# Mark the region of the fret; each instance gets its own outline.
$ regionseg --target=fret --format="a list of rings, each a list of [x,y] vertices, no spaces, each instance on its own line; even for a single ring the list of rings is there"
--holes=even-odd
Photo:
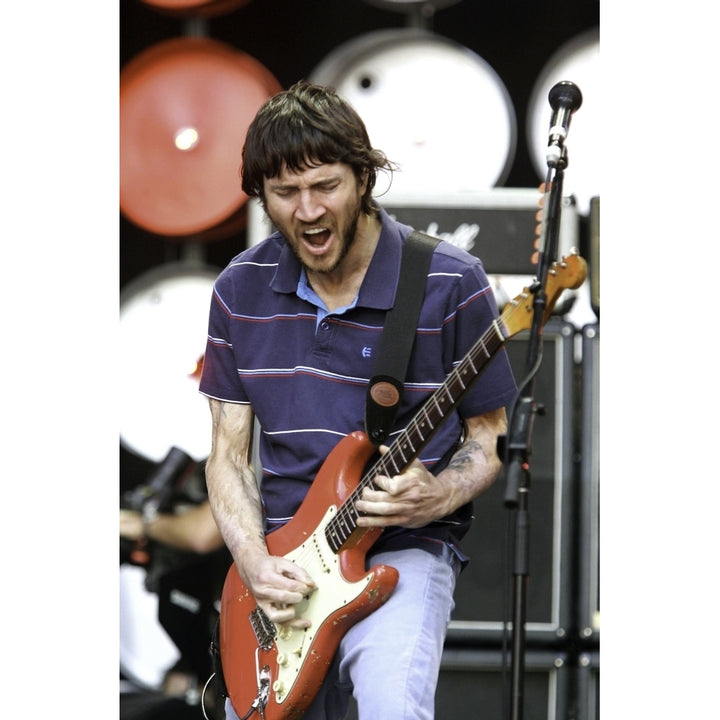
[[[426,424],[430,426],[430,431],[434,430],[434,425],[430,419],[428,413],[427,402],[422,408],[419,414],[420,414],[426,419],[421,423],[417,423],[418,427],[418,432],[420,432],[419,428],[424,427]],[[424,441],[426,436],[421,435],[421,439]]]
[[[352,528],[349,527],[347,521],[347,513],[344,511],[337,516],[337,522],[340,523],[344,532],[344,539],[346,540],[352,532]]]
[[[458,381],[460,384],[462,388],[462,390],[465,390],[467,386],[462,382],[462,379],[459,373],[458,373],[456,369],[454,372],[456,376]]]
[[[384,457],[385,462],[383,467],[384,471],[383,474],[389,477],[394,476],[392,475],[400,474],[402,466],[398,465],[396,461],[394,456],[394,452],[388,452]],[[386,467],[388,461],[391,461],[393,466],[392,471]]]
[[[407,464],[409,460],[407,456],[405,455],[403,447],[400,445],[396,448],[396,452],[401,456],[402,460],[402,466],[406,465]]]
[[[441,389],[444,389],[446,395],[449,400],[451,408],[454,405],[455,401],[453,395],[450,390],[449,386],[445,385],[441,386],[440,390]],[[443,416],[445,415],[447,411],[443,411]]]
[[[341,546],[343,541],[339,539],[337,533],[334,529],[334,521],[330,521],[326,530],[326,538],[329,544],[333,551],[338,552]]]
[[[475,347],[482,350],[488,359],[493,356],[492,355],[490,351],[488,351],[483,340],[483,338],[482,338],[477,342]]]
[[[434,403],[436,407],[438,413],[441,418],[443,416],[443,412],[441,407],[440,406],[438,401],[438,397],[437,393],[434,393],[431,397],[431,399]]]
[[[471,358],[467,358],[469,359],[459,367],[464,375],[471,374],[471,382],[477,374]]]
[[[501,344],[505,342],[506,338],[502,331],[500,326],[498,320],[494,320],[491,325],[491,328],[495,330],[499,339],[500,343]]]

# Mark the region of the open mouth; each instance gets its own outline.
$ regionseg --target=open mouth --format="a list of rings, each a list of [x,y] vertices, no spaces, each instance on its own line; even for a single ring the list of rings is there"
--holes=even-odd
[[[330,231],[325,228],[314,228],[303,233],[302,235],[305,242],[310,248],[318,250],[323,250],[327,245],[330,239],[331,235]]]

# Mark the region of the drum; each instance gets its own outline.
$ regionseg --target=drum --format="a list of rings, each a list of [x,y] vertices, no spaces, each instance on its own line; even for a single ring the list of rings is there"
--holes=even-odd
[[[269,71],[252,57],[218,41],[205,38],[189,37],[164,41],[153,46],[131,60],[120,73],[120,210],[131,222],[153,233],[169,237],[187,237],[216,227],[238,212],[248,199],[240,187],[239,170],[242,150],[247,130],[259,107],[282,87]]]
[[[164,459],[172,447],[180,448],[198,462],[206,458],[210,451],[211,422],[207,399],[198,392],[201,363],[206,344],[208,316],[214,281],[219,270],[201,264],[178,262],[164,265],[146,272],[124,288],[120,296],[119,347],[121,376],[118,380],[120,388],[119,397],[120,441],[127,449],[144,458],[157,463]]]
[[[602,143],[600,143],[600,82],[599,29],[594,29],[578,36],[562,46],[549,60],[535,82],[528,107],[527,124],[527,136],[531,159],[540,179],[545,180],[548,170],[546,154],[552,109],[548,100],[548,92],[558,82],[566,80],[576,83],[583,95],[582,104],[572,116],[565,146],[568,154],[568,166],[563,177],[563,193],[575,195],[579,211],[583,214],[588,214],[592,197],[600,195],[599,181],[600,177]]]
[[[391,188],[382,188],[383,178],[378,179],[376,190],[380,196],[387,189],[389,197],[396,192],[405,196],[415,193],[482,191],[503,183],[509,173],[516,147],[516,119],[509,93],[500,78],[488,63],[469,49],[443,37],[423,30],[407,28],[372,32],[354,39],[337,48],[314,69],[310,76],[312,82],[332,86],[350,102],[365,122],[373,146],[383,150],[401,169],[393,174]]]
[[[119,649],[120,659],[120,670],[123,676],[142,689],[160,691],[165,674],[180,658],[179,651],[161,625],[158,618],[159,599],[157,594],[147,591],[144,586],[145,570],[136,565],[120,565],[119,587],[120,591],[119,615],[120,635]]]

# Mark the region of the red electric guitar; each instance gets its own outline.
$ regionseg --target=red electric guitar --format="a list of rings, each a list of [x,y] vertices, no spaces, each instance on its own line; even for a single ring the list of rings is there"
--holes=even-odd
[[[382,531],[378,528],[357,528],[358,513],[355,503],[377,475],[396,475],[406,469],[509,337],[533,326],[533,292],[526,287],[503,311],[444,382],[424,403],[415,417],[381,457],[363,474],[363,469],[377,449],[363,432],[357,431],[343,438],[327,457],[296,515],[283,527],[266,536],[269,553],[288,558],[304,568],[316,583],[316,588],[297,608],[297,614],[312,620],[309,629],[293,629],[270,622],[240,578],[234,564],[227,574],[221,601],[220,628],[220,651],[225,683],[235,711],[242,720],[255,713],[266,720],[291,720],[301,718],[317,693],[345,631],[388,601],[398,581],[398,570],[381,564],[366,570],[365,556]],[[547,278],[545,323],[564,288],[579,288],[586,276],[587,264],[575,251],[552,265]]]

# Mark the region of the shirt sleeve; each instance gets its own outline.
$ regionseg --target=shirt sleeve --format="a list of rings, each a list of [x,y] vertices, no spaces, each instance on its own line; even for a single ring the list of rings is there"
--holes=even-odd
[[[232,317],[228,304],[223,297],[223,293],[229,287],[227,273],[222,273],[217,279],[214,287],[209,311],[208,334],[199,391],[206,396],[228,402],[247,403],[248,399],[239,380],[231,330]]]

